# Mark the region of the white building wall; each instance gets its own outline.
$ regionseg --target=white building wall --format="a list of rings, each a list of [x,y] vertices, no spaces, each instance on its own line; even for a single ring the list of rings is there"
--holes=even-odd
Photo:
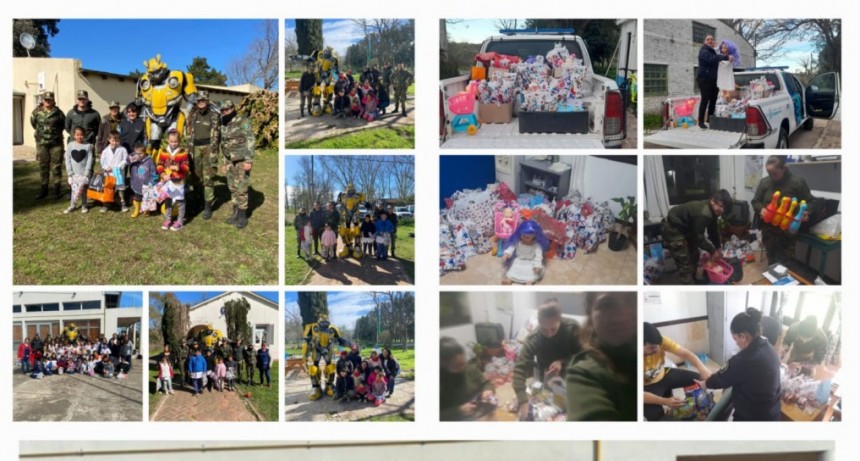
[[[247,296],[242,292],[231,292],[223,296],[217,297],[207,301],[189,311],[189,317],[191,326],[202,324],[210,324],[215,328],[222,331],[226,336],[227,332],[226,318],[221,310],[227,301],[243,298],[247,299],[251,307],[248,316],[248,321],[252,327],[252,334],[259,329],[264,330],[266,339],[273,359],[280,359],[282,347],[276,339],[275,325],[279,323],[278,309],[253,296]]]
[[[750,67],[755,65],[755,51],[751,45],[720,20],[712,19],[646,19],[644,23],[644,64],[659,64],[668,65],[668,96],[647,96],[643,97],[645,113],[659,113],[660,103],[668,97],[695,95],[694,88],[694,68],[698,66],[698,52],[703,43],[693,42],[692,21],[708,25],[716,29],[715,39],[718,45],[722,39],[729,39],[739,47],[743,66]],[[645,95],[644,66],[638,82],[641,94]]]

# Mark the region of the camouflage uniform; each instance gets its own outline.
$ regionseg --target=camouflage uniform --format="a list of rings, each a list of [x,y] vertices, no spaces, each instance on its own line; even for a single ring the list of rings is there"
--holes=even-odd
[[[394,112],[398,112],[398,107],[402,104],[404,116],[406,112],[406,107],[407,91],[413,80],[413,75],[405,69],[401,68],[394,72],[393,77],[394,90],[396,94],[395,99],[395,105]]]
[[[387,65],[383,67],[382,79],[383,87],[385,88],[385,92],[390,95],[391,93],[393,70],[391,65]]]
[[[65,115],[55,105],[52,109],[48,110],[41,106],[33,110],[30,118],[30,122],[35,131],[36,151],[40,169],[41,188],[46,196],[51,174],[54,180],[53,184],[56,189],[60,188],[64,150],[63,141],[63,132],[65,124]]]
[[[762,178],[758,186],[751,204],[757,215],[761,215],[761,210],[770,203],[774,192],[779,191],[782,197],[797,198],[798,203],[802,200],[806,200],[808,213],[813,216],[817,213],[819,207],[808,186],[803,178],[793,174],[787,168],[780,182],[775,182],[769,177]],[[778,262],[785,263],[794,258],[797,236],[772,225],[762,223],[762,240],[764,244],[769,264],[773,264]]]
[[[706,230],[712,239],[718,239],[717,222],[718,217],[712,211],[709,204],[709,199],[684,203],[671,209],[662,224],[662,231],[663,245],[667,247],[676,263],[679,276],[682,284],[692,284],[699,261],[699,248],[711,254],[715,251],[715,246],[703,235]]]
[[[174,369],[175,375],[179,375],[177,380],[180,384],[180,386],[185,386],[187,379],[186,371],[187,367],[187,361],[189,357],[190,353],[190,347],[186,344],[181,344],[178,350],[178,359],[179,363],[174,365]]]
[[[192,163],[192,176],[191,180],[193,192],[191,196],[196,202],[195,206],[199,209],[201,203],[205,204],[207,210],[204,215],[204,220],[211,216],[211,205],[214,200],[214,178],[217,173],[221,126],[220,113],[208,107],[201,111],[195,107],[191,112],[186,123],[186,135],[187,149],[191,153]],[[208,100],[208,92],[200,91],[198,100]]]
[[[254,371],[256,367],[256,354],[254,350],[252,345],[248,345],[243,352],[243,357],[245,364],[245,372],[249,385],[253,386]]]
[[[227,167],[227,182],[236,214],[236,218],[228,219],[228,223],[235,224],[239,229],[247,225],[248,192],[250,180],[250,171],[245,171],[244,166],[252,164],[255,151],[255,140],[250,119],[236,112],[228,123],[222,125],[220,145],[222,155]],[[225,100],[222,106],[222,111],[231,107],[235,107],[231,101]]]

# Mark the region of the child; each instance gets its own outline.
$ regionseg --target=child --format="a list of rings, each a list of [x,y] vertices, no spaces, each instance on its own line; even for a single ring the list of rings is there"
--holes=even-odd
[[[349,100],[350,107],[350,111],[353,118],[358,118],[361,113],[361,100],[357,93],[357,88],[353,87],[350,91],[348,96]]]
[[[339,359],[336,364],[336,368],[337,376],[335,386],[336,396],[334,400],[337,401],[344,400],[348,402],[350,398],[350,394],[354,394],[354,389],[351,377],[353,370],[352,362],[347,359],[347,351],[342,351]]]
[[[376,227],[371,218],[371,214],[367,213],[360,227],[361,242],[364,254],[370,255],[374,254],[374,235],[376,232]]]
[[[155,183],[158,176],[156,171],[156,167],[153,160],[145,151],[146,147],[143,143],[139,142],[133,146],[133,151],[128,158],[130,180],[133,199],[133,210],[131,214],[131,218],[136,218],[143,212],[153,211],[158,207],[154,199],[147,207],[142,207],[142,202],[144,195],[144,188],[151,188]]]
[[[302,229],[301,240],[301,248],[307,260],[312,259],[313,228],[309,220],[308,220]]]
[[[128,158],[128,153],[124,147],[120,145],[121,140],[119,132],[115,131],[111,131],[108,138],[109,144],[101,153],[100,164],[105,177],[111,176],[115,178],[115,194],[119,196],[122,212],[128,211],[125,201],[124,193],[126,188],[124,171]],[[103,202],[100,212],[105,213],[108,209],[108,204]]]
[[[87,204],[87,196],[86,192],[92,169],[93,163],[93,145],[89,143],[84,143],[85,136],[85,132],[84,128],[79,126],[74,128],[73,136],[74,140],[68,143],[65,154],[65,161],[68,179],[71,189],[71,201],[70,205],[63,213],[68,214],[75,210],[78,198],[81,198],[82,207],[81,212],[86,214],[89,210]]]
[[[377,82],[375,89],[377,94],[380,117],[386,113],[386,109],[390,103],[390,99],[389,95],[384,86],[381,82]]]
[[[388,384],[381,367],[375,367],[375,376],[370,386],[370,393],[369,400],[373,401],[375,406],[380,406],[385,400],[388,388]]]
[[[29,339],[25,339],[25,341],[20,344],[18,350],[18,359],[21,365],[22,373],[26,375],[30,373],[31,367],[30,357],[31,353],[31,348],[29,343]]]
[[[216,388],[219,392],[223,392],[225,379],[226,381],[227,371],[226,366],[223,361],[220,357],[215,357],[215,363],[213,379],[214,379]]]
[[[330,223],[326,223],[324,232],[321,239],[323,247],[323,257],[325,261],[329,261],[336,257],[337,236],[333,230]]]
[[[45,376],[51,374],[46,369],[46,364],[45,359],[43,356],[42,358],[34,362],[34,365],[31,373],[30,374],[31,379],[41,379]]]
[[[353,373],[353,386],[355,390],[355,395],[356,399],[363,402],[367,400],[368,394],[368,388],[365,382],[364,376],[360,370],[356,369]]]
[[[362,102],[363,105],[362,116],[367,122],[373,121],[379,117],[378,104],[378,100],[374,92],[369,86],[369,82],[366,82],[366,88]]]
[[[165,394],[174,394],[173,390],[172,381],[174,374],[173,368],[167,356],[163,356],[159,364],[157,379],[157,389],[158,389]]]
[[[130,364],[125,356],[120,355],[118,363],[115,368],[115,379],[126,379],[127,375],[130,370]]]
[[[114,378],[114,366],[110,359],[109,355],[104,355],[101,363],[102,367],[102,376],[105,378]]]
[[[509,267],[504,278],[501,283],[505,285],[510,285],[514,282],[532,285],[541,279],[544,273],[543,262],[543,252],[549,250],[549,242],[538,223],[531,220],[523,221],[508,241],[504,253],[503,260]]]
[[[225,364],[227,370],[226,373],[226,377],[227,387],[228,391],[234,391],[234,382],[238,374],[238,364],[234,358],[234,354],[229,354],[227,360]]]
[[[376,235],[375,239],[376,243],[376,260],[388,260],[388,246],[390,242],[390,236],[394,231],[394,227],[392,222],[388,220],[388,213],[385,211],[381,211],[379,219],[376,224]]]
[[[189,170],[189,156],[186,150],[180,146],[179,133],[175,130],[171,130],[168,134],[168,140],[167,147],[160,150],[157,156],[157,172],[162,178],[162,187],[164,187],[169,198],[165,198],[165,205],[163,209],[164,219],[161,229],[166,230],[178,231],[182,228],[185,215],[185,177]],[[177,219],[171,226],[172,214],[175,208],[178,212]]]

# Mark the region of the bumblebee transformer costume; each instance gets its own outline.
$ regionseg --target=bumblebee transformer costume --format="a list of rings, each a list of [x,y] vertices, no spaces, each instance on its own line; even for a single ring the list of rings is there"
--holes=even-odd
[[[79,330],[73,321],[63,328],[61,333],[62,337],[69,343],[75,344],[79,335]]]
[[[154,58],[143,62],[147,72],[137,81],[137,104],[143,108],[142,112],[145,119],[147,139],[150,139],[150,152],[157,152],[162,140],[171,129],[175,129],[180,133],[184,133],[185,127],[186,112],[195,104],[197,91],[192,74],[178,70],[170,70],[159,54]],[[186,103],[185,112],[181,106],[183,99]]]
[[[309,57],[308,61],[315,64],[315,85],[312,91],[313,99],[311,114],[318,117],[324,113],[331,114],[333,110],[332,100],[334,93],[334,86],[333,82],[337,80],[337,76],[339,73],[339,62],[334,53],[333,48],[329,46],[322,50],[314,50]]]
[[[362,258],[362,254],[360,242],[360,218],[357,213],[359,206],[365,202],[365,195],[356,191],[354,184],[350,183],[346,186],[346,191],[339,194],[337,202],[342,209],[344,218],[339,227],[338,232],[345,245],[339,255],[342,258],[348,257],[351,253],[356,259]]]
[[[216,329],[211,325],[198,325],[191,328],[186,335],[186,339],[189,344],[195,344],[193,343],[201,344],[206,350],[213,350],[215,345],[219,339],[225,339],[224,335],[220,330]]]
[[[329,322],[326,316],[319,316],[317,322],[305,325],[304,332],[305,343],[302,349],[302,355],[305,363],[307,363],[309,356],[313,363],[308,370],[314,392],[309,396],[310,400],[316,400],[322,397],[321,379],[324,373],[326,381],[326,395],[333,396],[334,392],[334,384],[336,367],[333,358],[333,348],[336,344],[342,346],[348,346],[350,342],[341,337],[339,330]],[[325,360],[324,370],[320,369],[320,360]]]

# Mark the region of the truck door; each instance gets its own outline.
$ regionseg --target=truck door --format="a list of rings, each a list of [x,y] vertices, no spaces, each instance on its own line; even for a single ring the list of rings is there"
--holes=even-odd
[[[834,72],[817,75],[806,88],[805,93],[807,114],[815,118],[833,119],[838,109],[840,95],[839,78],[839,74]]]

